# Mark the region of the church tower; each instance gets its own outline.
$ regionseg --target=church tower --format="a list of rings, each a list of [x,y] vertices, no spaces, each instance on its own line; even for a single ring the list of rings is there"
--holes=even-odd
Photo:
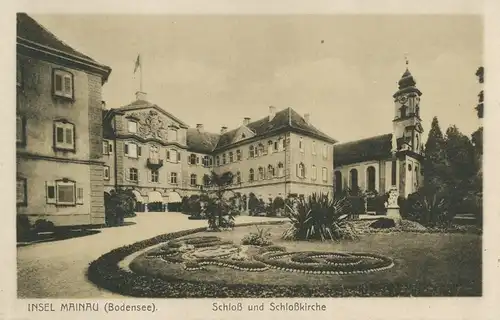
[[[416,82],[408,68],[408,61],[406,61],[406,69],[398,83],[398,89],[393,96],[394,100],[395,112],[393,122],[393,151],[397,159],[399,171],[399,175],[398,188],[400,195],[406,197],[410,194],[416,192],[422,186],[423,178],[422,162],[423,158],[423,145],[422,141],[423,129],[420,116],[420,98],[422,93],[416,86]]]
[[[422,146],[423,146],[421,137],[423,133],[423,129],[421,124],[420,111],[420,98],[422,94],[420,90],[416,86],[416,82],[408,68],[408,61],[406,61],[407,67],[404,73],[398,83],[399,87],[396,93],[393,95],[395,107],[395,115],[393,121],[393,129],[394,139],[397,145],[392,147],[397,151],[409,151],[416,154],[422,155]]]

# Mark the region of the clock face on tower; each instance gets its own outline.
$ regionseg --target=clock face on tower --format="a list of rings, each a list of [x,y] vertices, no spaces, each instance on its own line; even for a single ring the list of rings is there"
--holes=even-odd
[[[406,95],[403,95],[397,98],[400,103],[402,104],[406,103],[408,99]]]

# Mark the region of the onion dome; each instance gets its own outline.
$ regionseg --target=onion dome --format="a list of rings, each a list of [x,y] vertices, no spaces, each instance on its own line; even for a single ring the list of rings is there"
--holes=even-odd
[[[407,67],[401,78],[398,82],[398,89],[399,89],[392,97],[396,97],[402,94],[407,93],[415,93],[419,96],[422,94],[418,88],[416,88],[416,82],[413,76]]]

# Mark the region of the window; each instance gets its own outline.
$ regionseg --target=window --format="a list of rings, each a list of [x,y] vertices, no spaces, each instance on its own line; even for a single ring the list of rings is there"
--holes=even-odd
[[[419,170],[418,166],[415,166],[415,171],[414,169],[415,175],[415,184],[418,189],[419,183]]]
[[[77,184],[73,181],[66,179],[53,182],[46,182],[46,197],[47,203],[51,204],[68,205],[83,204],[83,200],[84,194],[82,187],[77,187]]]
[[[209,166],[212,166],[213,164],[213,158],[211,157],[209,157]]]
[[[54,129],[55,133],[54,136],[55,140],[54,143],[54,147],[57,149],[70,150],[74,151],[75,147],[74,132],[74,125],[66,121],[58,121],[54,123]]]
[[[169,128],[168,133],[168,140],[171,141],[177,141],[178,139],[178,133],[176,129],[174,128]]]
[[[318,179],[317,178],[317,169],[315,165],[312,165],[311,179],[314,180]]]
[[[151,182],[155,182],[158,183],[159,181],[159,171],[154,169],[150,171],[151,178]]]
[[[264,168],[260,167],[258,169],[258,178],[259,180],[263,180],[265,179],[265,175]]]
[[[407,107],[404,105],[403,105],[400,110],[401,110],[401,118],[403,118],[407,117]]]
[[[275,140],[273,148],[275,153],[276,152],[277,152],[279,148],[279,144],[277,140],[276,142]]]
[[[255,157],[254,146],[250,145],[252,146],[249,146],[249,156],[250,158],[254,158]]]
[[[22,115],[17,115],[16,118],[16,144],[19,145],[25,145],[26,141],[26,126],[25,119]]]
[[[328,158],[328,146],[325,144],[324,144],[322,149],[322,153],[323,159],[327,160]]]
[[[196,155],[194,154],[190,154],[188,163],[192,165],[195,165],[196,163]]]
[[[73,75],[67,71],[56,69],[54,72],[53,84],[54,88],[54,94],[57,96],[73,99]]]
[[[411,164],[408,164],[408,171],[411,171],[412,169],[412,168]]]
[[[73,204],[76,202],[75,195],[75,183],[73,182],[58,182],[57,185],[57,203],[60,204]]]
[[[129,168],[128,176],[128,180],[131,181],[138,182],[138,172],[137,168]]]
[[[241,139],[245,139],[246,137],[247,136],[243,133],[242,132]]]
[[[237,150],[236,153],[236,159],[237,161],[241,161],[242,157],[241,152],[241,150]]]
[[[278,163],[278,176],[280,176],[280,177],[284,175],[284,168],[283,163],[279,162],[281,163]]]
[[[171,161],[171,154],[170,150],[166,150],[166,159],[167,161]]]
[[[376,171],[374,167],[373,166],[369,166],[367,169],[366,173],[367,177],[367,187],[368,191],[375,191],[376,189]]]
[[[282,139],[282,147],[284,151],[286,148],[286,139]]]
[[[108,155],[112,153],[112,144],[108,141],[107,140],[103,140],[103,155]]]
[[[312,143],[312,154],[314,155],[318,154],[316,152],[316,143],[314,140]]]
[[[128,123],[128,132],[133,133],[137,133],[137,122],[132,120],[129,120]]]
[[[322,170],[322,180],[325,182],[329,181],[328,180],[328,173],[327,168],[323,167]]]
[[[190,179],[190,185],[192,186],[196,186],[197,184],[197,175],[195,174],[191,174]]]
[[[264,150],[265,152],[264,146],[263,144],[259,144],[257,148],[257,156],[261,156],[264,155]]]
[[[299,150],[302,152],[304,152],[303,140],[302,137],[300,137],[299,142]]]
[[[173,184],[177,184],[177,173],[175,172],[171,172],[170,177],[170,183]]]
[[[254,170],[252,169],[250,169],[249,172],[249,181],[252,182],[253,182],[255,178],[254,174]]]
[[[238,171],[236,174],[236,182],[237,184],[241,184],[242,180],[241,182],[241,173]]]
[[[305,178],[305,165],[302,163],[301,163],[297,165],[297,176],[301,178]]]
[[[220,166],[220,156],[216,156],[216,166]]]
[[[275,175],[275,168],[271,165],[269,165],[268,168],[268,177],[269,179],[274,177]]]
[[[17,177],[16,184],[16,200],[17,206],[26,206],[27,204],[27,180],[24,178]]]
[[[210,180],[210,176],[206,174],[203,177],[203,183],[205,187],[211,186],[210,185],[211,181]]]
[[[203,159],[203,166],[205,167],[209,167],[209,161],[210,163],[209,158],[209,156],[204,156]]]
[[[159,148],[157,146],[153,145],[152,145],[149,147],[150,159],[158,161],[159,159]]]
[[[272,154],[273,152],[274,145],[273,141],[269,140],[268,143],[268,154]]]
[[[196,159],[196,164],[198,165],[200,162],[200,158],[198,155]]]
[[[181,160],[181,153],[179,151],[175,150],[172,150],[176,152],[175,153],[177,157],[177,162],[180,162]]]
[[[226,156],[225,152],[222,156],[222,164],[225,165],[226,163]]]
[[[229,161],[230,163],[234,162],[234,157],[233,152],[229,152]]]
[[[139,158],[137,157],[141,155],[141,147],[134,143],[128,142],[126,142],[124,148],[124,154],[130,158]]]
[[[357,190],[358,188],[358,172],[356,169],[352,169],[350,172],[350,186],[351,190]]]
[[[103,175],[105,180],[110,180],[110,167],[108,166],[104,166],[103,169]]]
[[[16,83],[17,87],[22,87],[23,79],[23,74],[22,65],[19,59],[17,59],[16,62]]]
[[[339,171],[335,171],[335,192],[341,192],[343,191],[342,184],[342,173]]]

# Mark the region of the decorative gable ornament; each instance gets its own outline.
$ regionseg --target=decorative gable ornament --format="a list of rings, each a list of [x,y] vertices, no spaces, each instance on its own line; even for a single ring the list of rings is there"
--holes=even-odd
[[[148,111],[150,112],[133,113],[129,116],[138,120],[138,135],[144,138],[150,138],[163,140],[167,140],[167,130],[164,119],[160,115],[157,111],[153,110]]]

